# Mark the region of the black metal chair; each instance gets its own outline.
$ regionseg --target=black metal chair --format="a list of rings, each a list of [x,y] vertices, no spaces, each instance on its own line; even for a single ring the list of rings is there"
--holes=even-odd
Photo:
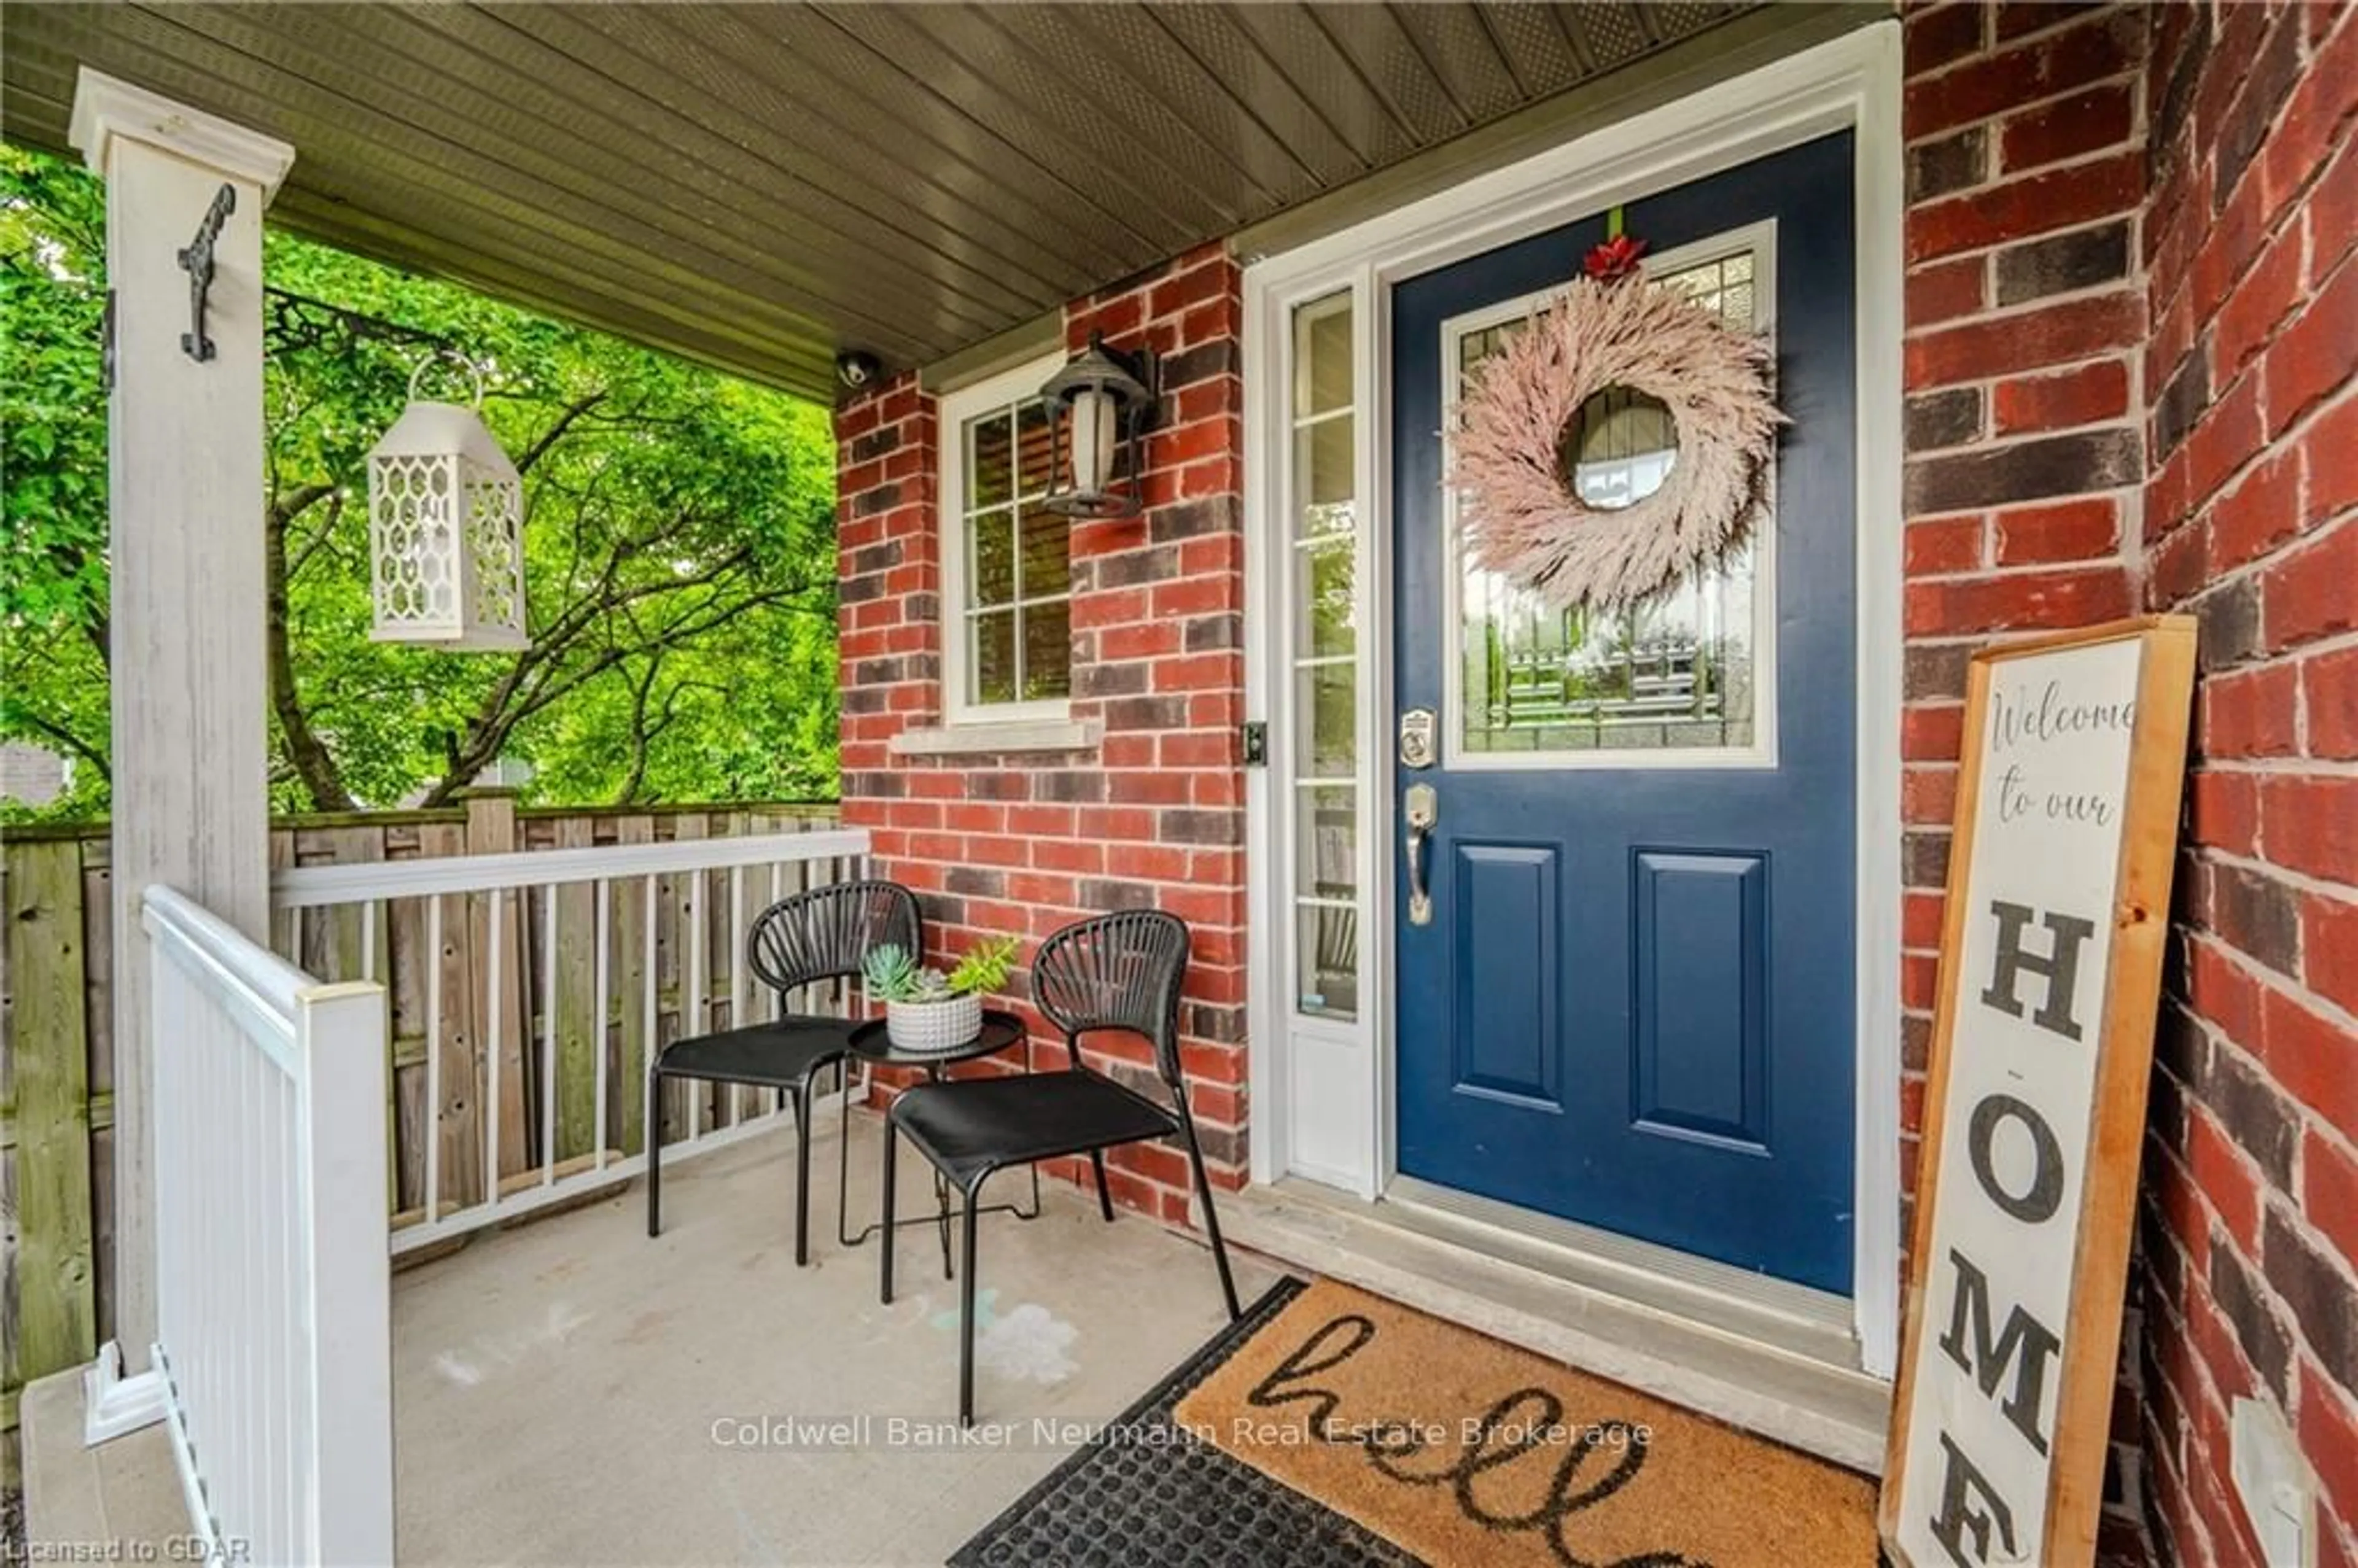
[[[989,1177],[1003,1168],[1085,1152],[1090,1156],[1104,1219],[1114,1219],[1103,1151],[1129,1143],[1180,1136],[1185,1146],[1230,1318],[1242,1316],[1185,1091],[1179,1047],[1178,1004],[1189,951],[1188,929],[1179,918],[1160,911],[1129,911],[1094,917],[1064,927],[1044,942],[1033,961],[1032,986],[1036,1006],[1066,1037],[1067,1070],[920,1085],[904,1091],[888,1114],[883,1168],[882,1301],[892,1300],[894,1152],[903,1135],[963,1195],[959,1411],[962,1424],[972,1425],[978,1195]],[[1130,1030],[1148,1037],[1173,1104],[1167,1108],[1082,1064],[1078,1036],[1098,1030]]]
[[[778,995],[781,1015],[773,1021],[675,1041],[650,1063],[647,1087],[647,1226],[650,1238],[660,1234],[660,1086],[668,1078],[768,1087],[781,1091],[792,1108],[796,1132],[795,1261],[807,1262],[812,1107],[816,1080],[827,1066],[843,1067],[856,1020],[788,1011],[790,992],[807,984],[858,976],[871,949],[890,942],[911,953],[922,952],[922,920],[916,899],[907,888],[884,881],[860,881],[817,888],[783,899],[758,915],[748,935],[746,960],[755,977]]]

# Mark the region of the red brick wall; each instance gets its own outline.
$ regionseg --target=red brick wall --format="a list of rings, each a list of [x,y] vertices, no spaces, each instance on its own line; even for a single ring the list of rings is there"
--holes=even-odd
[[[1967,656],[1996,633],[2074,627],[2130,611],[2142,460],[2136,367],[2146,308],[2136,276],[2136,235],[2143,194],[2142,15],[2132,9],[1959,3],[1915,9],[1905,20],[1907,172],[1904,772],[1906,1125],[1910,1195],[1932,1006]]]
[[[2136,5],[2078,6],[1954,0],[1906,14],[1904,115],[1909,208],[1906,224],[1904,719],[1903,1206],[1912,1211],[1968,654],[1998,635],[2088,625],[2136,609],[2145,456],[2140,354],[2147,322],[2139,237],[2146,200],[2147,12]],[[2108,1562],[2140,1561],[2135,1450],[2122,1447],[2107,1479],[2103,1548]],[[2125,1376],[2115,1430],[2135,1432],[2134,1376]]]
[[[1183,1054],[1214,1180],[1235,1186],[1245,1167],[1243,786],[1236,741],[1242,717],[1239,275],[1221,247],[1211,245],[1067,308],[1067,336],[1076,348],[1095,328],[1117,349],[1150,342],[1163,360],[1163,422],[1149,437],[1145,516],[1074,524],[1073,717],[1103,724],[1100,744],[1075,753],[897,757],[889,743],[903,728],[941,723],[940,527],[935,503],[938,433],[933,402],[906,376],[838,410],[844,819],[871,830],[881,871],[919,891],[936,949],[960,950],[980,932],[1020,932],[1027,946],[1087,912],[1141,906],[1167,908],[1190,922],[1195,950],[1183,1005]],[[1118,1199],[1184,1224],[1190,1184],[1183,1154],[1152,1145],[1112,1157]],[[1144,1042],[1095,1036],[1099,1065],[1128,1076],[1150,1071]],[[1035,1059],[1061,1060],[1060,1038],[1035,1022]]]
[[[2325,1564],[2358,1563],[2358,406],[2349,385],[2358,361],[2357,20],[2340,5],[2062,6],[1955,0],[1908,12],[1907,526],[1908,1122],[1914,1134],[1932,993],[1964,653],[1996,633],[2082,623],[2138,609],[2192,611],[2201,620],[2202,676],[2171,969],[2161,1027],[2105,1548],[2108,1558],[2233,1564],[2259,1561],[2230,1482],[2229,1400],[2250,1394],[2283,1411],[2325,1486]]]
[[[2144,594],[2148,606],[2199,615],[2202,678],[2173,956],[2146,1159],[2147,1209],[2143,1232],[2147,1488],[2154,1536],[2176,1561],[2241,1565],[2260,1562],[2230,1482],[2229,1400],[2249,1395],[2283,1411],[2324,1485],[2322,1564],[2358,1564],[2358,11],[2343,5],[2176,7],[2159,16],[2147,84],[2154,121],[2147,296],[2154,330],[2140,373],[2149,411]]]

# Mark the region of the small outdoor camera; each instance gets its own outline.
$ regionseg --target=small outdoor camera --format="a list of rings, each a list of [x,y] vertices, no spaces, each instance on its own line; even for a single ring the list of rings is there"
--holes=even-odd
[[[836,359],[836,368],[839,382],[848,391],[861,391],[873,384],[882,373],[882,365],[876,356],[864,351],[849,350],[838,353]]]

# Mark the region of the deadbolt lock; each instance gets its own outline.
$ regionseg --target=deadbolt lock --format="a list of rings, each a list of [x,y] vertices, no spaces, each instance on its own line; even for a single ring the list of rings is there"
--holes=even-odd
[[[1408,710],[1401,715],[1399,725],[1398,752],[1399,762],[1404,767],[1420,770],[1431,767],[1434,762],[1435,714],[1432,708],[1420,708]]]

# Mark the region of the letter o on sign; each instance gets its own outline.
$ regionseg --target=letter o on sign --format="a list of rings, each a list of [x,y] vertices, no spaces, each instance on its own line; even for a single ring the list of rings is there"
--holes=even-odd
[[[1974,1170],[1985,1195],[2006,1214],[2027,1224],[2039,1224],[2052,1217],[2061,1205],[2063,1184],[2062,1151],[2050,1126],[2029,1104],[2010,1095],[1994,1094],[1978,1102],[1971,1116],[1968,1130],[1969,1150]],[[2028,1188],[2018,1195],[2003,1186],[1994,1165],[1992,1144],[1998,1125],[2008,1119],[2018,1121],[2031,1137],[2035,1166]]]

